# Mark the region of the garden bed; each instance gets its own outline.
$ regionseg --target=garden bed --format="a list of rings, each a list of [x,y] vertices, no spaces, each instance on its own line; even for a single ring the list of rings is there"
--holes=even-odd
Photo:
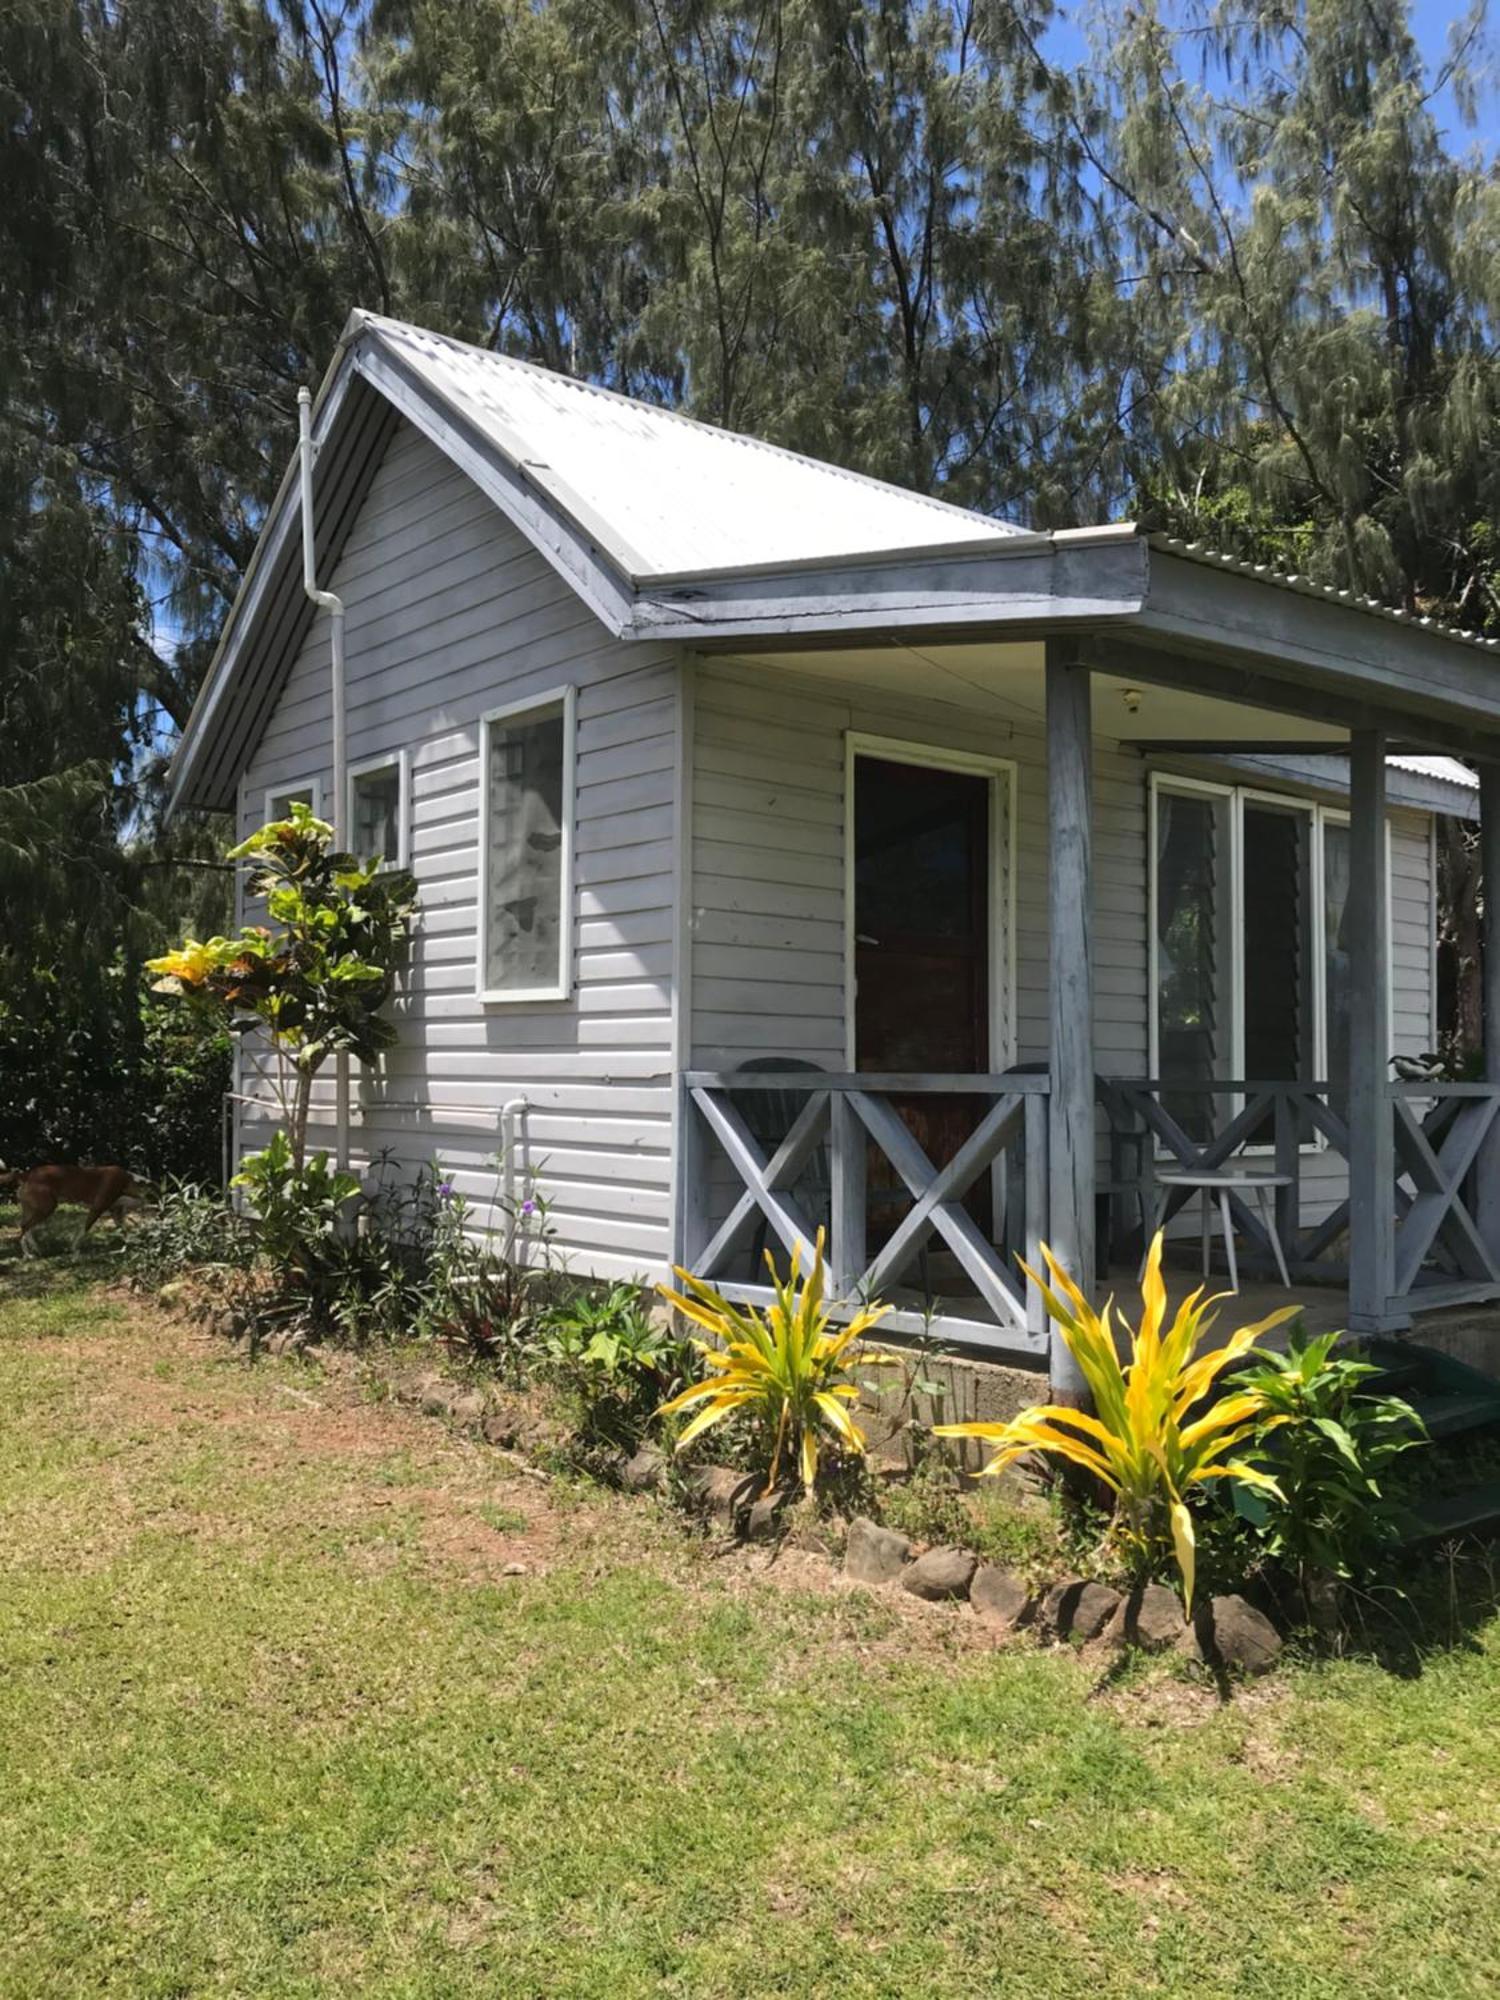
[[[1480,1548],[1467,1558],[1451,1549],[1445,1587],[1428,1561],[1358,1605],[1357,1628],[1317,1619],[1261,1587],[1208,1589],[1188,1617],[1168,1584],[1132,1581],[1107,1546],[1103,1518],[1019,1467],[997,1482],[975,1478],[930,1445],[925,1427],[912,1426],[907,1440],[913,1463],[886,1456],[815,1502],[788,1484],[770,1493],[749,1464],[719,1464],[700,1450],[680,1462],[650,1436],[604,1449],[579,1437],[577,1400],[544,1382],[507,1383],[485,1366],[437,1367],[431,1345],[353,1350],[327,1343],[309,1346],[289,1332],[271,1337],[266,1352],[357,1382],[362,1393],[388,1399],[459,1430],[534,1480],[586,1478],[631,1498],[665,1500],[686,1528],[705,1533],[722,1549],[741,1544],[783,1564],[793,1557],[799,1588],[870,1588],[902,1603],[902,1627],[910,1633],[924,1614],[968,1622],[980,1644],[1051,1645],[1078,1651],[1109,1681],[1130,1656],[1160,1656],[1223,1692],[1280,1664],[1289,1635],[1299,1656],[1358,1646],[1393,1659],[1433,1642],[1437,1623],[1462,1632],[1495,1601],[1495,1576]],[[196,1280],[165,1287],[162,1303],[218,1330],[249,1358],[252,1343]]]

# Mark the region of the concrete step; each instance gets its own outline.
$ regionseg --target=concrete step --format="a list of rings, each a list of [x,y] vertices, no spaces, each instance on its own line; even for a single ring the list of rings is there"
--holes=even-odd
[[[1426,1499],[1411,1508],[1401,1538],[1409,1547],[1465,1536],[1500,1532],[1500,1481],[1488,1481]]]
[[[1379,1372],[1361,1385],[1361,1392],[1371,1394],[1394,1394],[1409,1398],[1430,1382],[1432,1373],[1432,1359],[1426,1350],[1395,1341],[1374,1339],[1353,1348],[1357,1358],[1377,1368]]]
[[[1429,1436],[1435,1442],[1449,1440],[1500,1423],[1500,1386],[1488,1389],[1467,1386],[1422,1391],[1407,1398],[1425,1426]]]

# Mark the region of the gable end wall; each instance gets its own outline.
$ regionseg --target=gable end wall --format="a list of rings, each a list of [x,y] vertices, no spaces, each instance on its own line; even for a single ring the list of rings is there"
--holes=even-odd
[[[395,1009],[401,1040],[373,1075],[353,1067],[351,1141],[357,1167],[387,1151],[406,1173],[435,1158],[483,1219],[494,1220],[501,1106],[524,1097],[516,1188],[532,1181],[548,1205],[554,1251],[576,1273],[608,1277],[663,1273],[669,1256],[675,802],[681,679],[675,647],[625,647],[610,637],[549,565],[433,445],[403,422],[387,449],[329,586],[347,603],[349,763],[402,749],[409,755],[408,839],[423,915]],[[489,710],[571,682],[579,692],[573,997],[566,1001],[483,1006],[476,997],[480,717]],[[239,785],[241,835],[260,825],[266,792],[316,775],[328,803],[331,773],[328,619],[318,616]],[[314,1143],[332,1146],[332,1069],[320,1081]],[[242,1106],[238,1141],[245,1151],[264,1141],[266,1123]],[[241,1088],[257,1092],[255,1058],[246,1051]]]

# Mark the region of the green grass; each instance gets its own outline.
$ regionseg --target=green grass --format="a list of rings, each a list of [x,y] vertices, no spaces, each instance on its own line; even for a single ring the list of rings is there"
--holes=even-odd
[[[1500,1657],[1493,1628],[1403,1679],[1363,1662],[1298,1667],[1231,1700],[1153,1669],[1101,1687],[1097,1668],[1067,1654],[977,1644],[969,1616],[827,1587],[809,1558],[719,1557],[647,1502],[545,1488],[438,1425],[287,1362],[245,1363],[99,1288],[62,1259],[0,1274],[0,1996],[48,1995],[711,1996],[1264,1996],[1493,1994],[1500,1974]]]

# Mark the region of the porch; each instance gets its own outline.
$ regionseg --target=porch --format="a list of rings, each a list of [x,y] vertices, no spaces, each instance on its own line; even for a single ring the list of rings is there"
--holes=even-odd
[[[1218,657],[1120,634],[860,652],[768,651],[702,663],[693,783],[693,989],[679,1082],[675,1255],[741,1298],[765,1297],[755,1266],[827,1230],[833,1284],[843,1299],[886,1298],[894,1329],[1049,1370],[1061,1395],[1081,1389],[1018,1267],[1046,1242],[1082,1283],[1132,1291],[1146,1213],[1160,1216],[1184,1276],[1198,1258],[1193,1177],[1250,1170],[1275,1183],[1269,1224],[1245,1189],[1226,1190],[1242,1289],[1274,1279],[1278,1244],[1310,1322],[1375,1334],[1500,1300],[1500,946],[1486,954],[1487,1081],[1393,1081],[1391,1055],[1430,1047],[1431,986],[1414,1009],[1393,974],[1392,753],[1459,743],[1452,724],[1383,673],[1380,701],[1322,656],[1318,679],[1300,669],[1300,609],[1252,637],[1242,626]],[[1183,929],[1240,926],[1198,992],[1169,1015],[1160,961],[1167,939],[1159,783],[1235,832],[1206,872],[1226,909],[1188,909]],[[904,765],[952,774],[942,872],[930,869],[932,800]],[[1337,833],[1337,1011],[1331,940],[1306,917]],[[1500,852],[1500,763],[1480,762],[1484,858]],[[1285,959],[1266,954],[1281,897],[1301,912]],[[925,883],[946,914],[912,941]],[[1280,983],[1297,989],[1295,1016],[1273,1032]],[[1296,790],[1297,765],[1322,771]],[[1294,887],[1272,867],[1301,867]]]

